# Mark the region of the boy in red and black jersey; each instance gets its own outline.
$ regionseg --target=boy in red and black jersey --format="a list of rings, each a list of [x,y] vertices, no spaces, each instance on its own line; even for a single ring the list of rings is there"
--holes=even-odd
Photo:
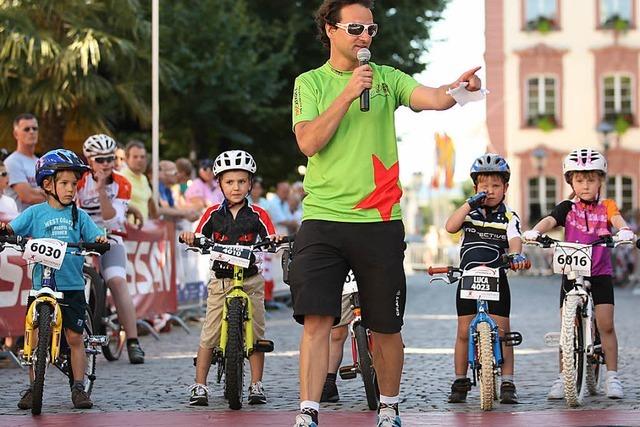
[[[232,245],[250,245],[275,235],[275,229],[266,211],[258,206],[250,204],[247,197],[250,191],[256,168],[255,162],[250,154],[241,150],[234,150],[221,153],[214,162],[213,171],[220,184],[225,200],[220,204],[212,206],[206,210],[199,223],[195,233],[187,232],[181,233],[181,239],[191,246],[197,233],[212,239],[218,243]],[[216,260],[213,266],[213,276],[208,285],[207,309],[204,323],[202,329],[196,367],[196,381],[190,388],[190,405],[208,405],[208,390],[206,382],[213,355],[213,349],[219,345],[221,325],[225,296],[232,288],[233,267]],[[256,341],[263,339],[265,330],[264,279],[258,270],[254,258],[244,272],[244,290],[250,298],[253,308],[253,323],[254,337]],[[266,404],[266,398],[261,380],[264,366],[264,352],[254,352],[249,358],[251,369],[251,384],[249,388],[249,404]]]

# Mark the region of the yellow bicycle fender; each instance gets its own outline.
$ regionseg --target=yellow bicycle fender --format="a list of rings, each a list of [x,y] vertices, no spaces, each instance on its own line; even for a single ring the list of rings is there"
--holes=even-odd
[[[62,315],[61,310],[58,304],[55,304],[54,309],[54,322],[52,327],[51,350],[51,361],[55,361],[59,355],[60,349],[60,345],[62,329]]]

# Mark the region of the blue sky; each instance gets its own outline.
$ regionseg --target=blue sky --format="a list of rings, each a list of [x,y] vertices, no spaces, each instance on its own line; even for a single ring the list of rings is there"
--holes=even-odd
[[[443,112],[434,112],[430,111],[415,113],[402,106],[396,113],[396,121],[397,133],[401,140],[399,144],[400,168],[401,179],[406,185],[414,172],[422,172],[426,181],[431,177],[434,163],[434,147],[433,136],[435,132],[447,132],[456,143],[456,168],[455,181],[467,180],[469,167],[474,159],[485,151],[488,139],[485,123],[485,102],[476,102],[463,107],[455,106],[451,109]],[[444,19],[433,25],[431,47],[423,59],[428,64],[425,71],[414,76],[420,83],[430,86],[437,86],[454,81],[465,71],[476,66],[484,66],[478,73],[481,79],[485,80],[484,59],[484,1],[452,0],[444,13]]]

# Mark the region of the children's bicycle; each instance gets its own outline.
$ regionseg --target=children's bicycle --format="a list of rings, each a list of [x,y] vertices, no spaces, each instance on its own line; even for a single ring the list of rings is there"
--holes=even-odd
[[[522,343],[522,336],[519,332],[513,331],[506,333],[500,338],[497,324],[490,316],[488,310],[488,301],[499,301],[500,270],[509,268],[507,261],[502,267],[492,268],[485,266],[479,266],[464,270],[454,266],[440,267],[428,267],[428,273],[431,277],[430,283],[440,280],[451,285],[461,280],[460,298],[477,300],[477,315],[472,319],[469,328],[468,364],[473,373],[472,385],[476,386],[478,381],[480,386],[480,405],[482,410],[492,410],[493,402],[498,399],[497,384],[503,362],[502,344],[509,346],[516,346]],[[437,274],[447,274],[444,277],[433,276]],[[526,268],[531,267],[528,260]]]
[[[254,341],[253,321],[253,307],[249,297],[243,288],[244,278],[243,269],[249,267],[252,256],[255,252],[277,252],[279,243],[288,243],[292,238],[285,239],[277,243],[268,239],[252,246],[219,244],[203,236],[197,236],[192,246],[186,249],[205,254],[210,254],[211,261],[219,261],[233,266],[232,290],[226,294],[222,317],[220,341],[219,346],[214,349],[212,363],[217,365],[217,382],[220,383],[224,375],[224,394],[229,403],[230,408],[236,410],[241,409],[243,399],[244,359],[249,357],[253,352],[272,352],[274,347],[273,342],[268,340],[260,340]],[[180,237],[179,242],[185,242]]]
[[[58,292],[55,280],[55,270],[60,268],[66,252],[66,247],[78,249],[72,253],[78,256],[99,255],[109,250],[110,244],[90,243],[67,243],[52,239],[27,239],[21,236],[0,236],[0,250],[9,247],[23,253],[23,257],[29,262],[42,264],[42,289],[30,291],[29,295],[33,300],[28,307],[25,323],[24,348],[19,354],[23,365],[32,366],[34,378],[32,386],[32,415],[41,414],[44,383],[47,366],[51,363],[67,376],[73,385],[73,376],[70,350],[62,332],[62,313],[59,305],[64,296],[63,292]],[[87,306],[84,329],[84,343],[87,360],[84,385],[86,394],[90,395],[96,378],[96,355],[100,353],[100,347],[106,344],[108,338],[103,335],[93,335],[93,316]]]
[[[346,277],[343,289],[343,295],[349,295],[351,306],[353,313],[353,320],[349,323],[348,327],[351,338],[353,364],[340,367],[339,372],[341,378],[345,380],[355,378],[359,372],[363,382],[368,406],[370,410],[375,410],[378,408],[379,396],[379,391],[374,367],[372,357],[372,336],[371,331],[362,324],[361,309],[357,284],[354,273],[350,270]]]
[[[604,247],[613,248],[623,244],[633,244],[633,241],[618,241],[611,236],[605,236],[589,244],[564,242],[542,235],[535,241],[523,241],[524,244],[554,249],[553,260],[554,273],[566,275],[569,283],[561,309],[562,317],[560,334],[550,333],[545,336],[546,343],[551,346],[560,346],[561,362],[565,401],[570,408],[582,405],[583,399],[587,392],[592,395],[597,394],[601,377],[601,367],[605,362],[605,356],[601,343],[594,312],[594,305],[591,293],[591,282],[586,279],[591,273],[593,247]]]

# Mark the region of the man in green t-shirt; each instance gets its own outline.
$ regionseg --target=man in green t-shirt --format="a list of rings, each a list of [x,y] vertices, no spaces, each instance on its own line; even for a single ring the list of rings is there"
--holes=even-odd
[[[399,178],[394,112],[401,104],[416,110],[447,110],[457,102],[446,92],[465,84],[469,92],[480,90],[481,81],[475,74],[478,68],[468,71],[452,83],[435,88],[423,86],[400,70],[371,63],[360,66],[356,53],[363,48],[369,48],[377,29],[372,13],[373,0],[325,0],[315,14],[321,39],[330,52],[329,60],[321,67],[302,74],[295,81],[293,97],[293,128],[299,148],[309,158],[304,186],[307,195],[303,203],[303,223],[296,237],[296,250],[290,274],[295,319],[305,325],[300,346],[300,382],[301,412],[296,419],[296,426],[317,426],[320,399],[327,372],[331,326],[340,319],[342,285],[349,269],[353,269],[359,289],[363,322],[373,333],[373,357],[380,393],[378,426],[401,426],[398,410],[399,388],[403,364],[403,345],[401,333],[405,303],[406,282],[403,266],[405,243],[399,202],[402,194]],[[370,90],[370,111],[361,112],[358,99],[365,88]]]

